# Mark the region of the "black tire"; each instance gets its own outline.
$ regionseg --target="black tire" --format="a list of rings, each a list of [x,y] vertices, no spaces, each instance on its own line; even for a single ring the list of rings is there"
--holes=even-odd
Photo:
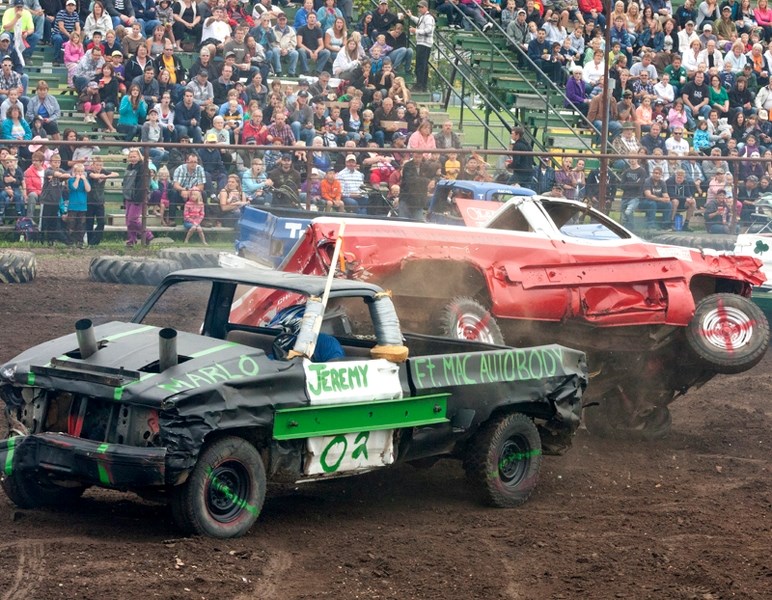
[[[504,338],[495,319],[488,310],[475,300],[467,297],[458,297],[451,300],[442,310],[437,319],[436,327],[440,335],[454,339],[473,340],[498,345],[504,345]]]
[[[670,432],[672,424],[671,414],[667,406],[657,405],[651,408],[646,414],[632,416],[624,401],[621,390],[613,390],[604,396],[597,404],[584,409],[582,420],[586,428],[592,435],[608,439],[656,441],[667,437]]]
[[[194,248],[167,248],[159,251],[159,258],[174,261],[179,264],[179,268],[183,269],[206,268],[219,267],[219,250]]]
[[[0,251],[0,283],[26,283],[35,279],[36,275],[36,258],[34,253],[21,251],[5,251]]]
[[[239,537],[247,533],[258,517],[263,505],[266,489],[266,476],[261,456],[254,446],[245,440],[237,437],[224,437],[206,446],[200,455],[194,468],[186,482],[172,491],[172,515],[179,528],[189,534],[199,534],[221,539]]]
[[[762,310],[750,300],[739,295],[728,293],[720,293],[707,296],[697,304],[694,317],[687,327],[686,336],[688,347],[700,360],[717,373],[731,374],[746,371],[758,363],[766,353],[769,343],[770,335],[769,324]]]
[[[65,506],[76,502],[82,495],[87,486],[64,487],[48,482],[32,474],[15,472],[3,478],[1,484],[4,491],[13,504],[22,509],[30,509],[53,506]]]
[[[687,235],[682,233],[668,233],[655,235],[651,240],[654,243],[664,244],[701,249],[713,249],[719,251],[734,251],[736,236],[708,234]]]
[[[157,285],[170,273],[180,269],[179,263],[173,260],[138,257],[103,256],[92,259],[89,269],[90,280],[100,282],[139,285]]]
[[[493,418],[482,426],[473,439],[464,463],[467,478],[482,495],[485,502],[495,507],[506,508],[518,506],[527,501],[536,487],[542,459],[541,442],[537,428],[531,419],[524,415],[516,413],[512,413]]]

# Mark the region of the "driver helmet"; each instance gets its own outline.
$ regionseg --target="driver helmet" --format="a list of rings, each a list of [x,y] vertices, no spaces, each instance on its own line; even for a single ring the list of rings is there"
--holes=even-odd
[[[289,352],[294,346],[298,334],[300,329],[306,306],[301,304],[288,307],[279,311],[269,323],[269,327],[283,330],[276,337],[272,345],[272,351],[275,359],[282,360],[286,359]]]

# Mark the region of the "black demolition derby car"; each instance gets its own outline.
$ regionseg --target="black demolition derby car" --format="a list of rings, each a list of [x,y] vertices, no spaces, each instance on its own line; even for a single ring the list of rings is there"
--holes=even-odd
[[[91,485],[168,499],[177,525],[186,532],[225,538],[247,533],[261,511],[268,482],[287,483],[358,474],[397,463],[444,457],[462,459],[470,480],[490,504],[504,508],[524,503],[536,485],[542,454],[565,450],[579,423],[587,373],[584,353],[558,345],[514,349],[402,332],[389,294],[373,284],[244,268],[182,270],[168,276],[130,322],[112,322],[94,327],[89,320],[77,321],[74,333],[34,347],[0,367],[0,397],[4,401],[9,437],[0,442],[0,470],[4,492],[18,507],[29,508],[73,502]]]

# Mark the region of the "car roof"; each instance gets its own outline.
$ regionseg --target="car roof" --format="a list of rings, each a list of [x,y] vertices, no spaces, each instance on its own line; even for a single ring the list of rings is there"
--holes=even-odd
[[[458,187],[472,189],[479,193],[486,193],[490,191],[506,194],[512,194],[518,196],[532,196],[537,193],[529,188],[493,182],[482,182],[466,180],[452,180],[442,179],[437,182],[437,187]]]
[[[284,272],[257,268],[204,268],[182,270],[173,272],[164,279],[165,283],[178,281],[207,280],[272,288],[300,293],[309,296],[322,296],[327,282],[326,277]],[[379,286],[354,280],[333,278],[330,295],[333,297],[350,296],[372,297],[383,291]]]

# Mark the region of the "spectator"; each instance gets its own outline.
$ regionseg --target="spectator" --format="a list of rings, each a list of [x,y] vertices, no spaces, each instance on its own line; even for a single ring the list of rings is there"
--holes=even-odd
[[[322,73],[330,59],[330,51],[324,47],[324,34],[322,29],[317,20],[316,13],[309,13],[306,25],[302,27],[297,33],[297,51],[301,64],[301,69],[305,74]],[[313,60],[315,69],[311,71],[309,62]],[[350,52],[346,54],[350,56]]]
[[[137,48],[137,51],[133,58],[125,65],[124,72],[125,82],[130,83],[136,78],[142,76],[146,67],[153,64],[153,60],[149,57],[147,48],[144,44]]]
[[[395,74],[403,66],[405,75],[410,74],[413,57],[413,49],[409,47],[407,35],[401,22],[396,22],[386,35],[386,42],[392,49],[388,56],[391,60]]]
[[[63,45],[63,54],[64,64],[68,72],[68,78],[67,82],[70,87],[73,87],[73,74],[80,60],[85,54],[84,46],[81,40],[81,35],[77,32],[73,32],[68,40]]]
[[[402,179],[398,210],[400,217],[418,221],[424,220],[424,212],[430,189],[436,173],[436,166],[424,158],[423,154],[417,153],[412,155],[411,159],[405,162],[402,168]]]
[[[148,178],[147,169],[138,149],[133,148],[128,151],[127,161],[128,161],[122,184],[122,192],[126,208],[127,246],[134,246],[139,240],[148,245],[153,238],[153,234],[144,228],[142,222],[143,205],[147,203],[147,184]]]
[[[61,115],[61,111],[58,102],[54,96],[48,93],[49,88],[46,81],[42,80],[37,84],[36,93],[29,101],[26,112],[26,118],[30,123],[36,116],[41,119],[44,130],[54,139],[59,139],[59,131],[57,122]]]
[[[196,43],[201,39],[202,29],[202,16],[199,12],[199,8],[195,0],[179,0],[173,4],[173,20],[172,31],[175,39],[178,44],[182,45],[187,38],[192,38]]]
[[[53,29],[51,39],[54,50],[53,65],[62,65],[63,56],[62,49],[64,42],[69,40],[71,33],[76,32],[80,35],[81,31],[80,21],[76,9],[76,0],[66,0],[65,9],[58,12],[54,20]]]
[[[205,216],[205,207],[203,201],[202,194],[197,191],[193,191],[185,203],[183,216],[184,227],[187,233],[183,242],[187,244],[194,232],[198,233],[199,239],[203,245],[208,245],[206,241],[204,232],[201,224]]]
[[[147,41],[143,34],[141,22],[135,20],[121,40],[121,48],[124,55],[129,56],[136,55],[139,47],[144,46],[149,50],[147,47]]]
[[[407,147],[411,149],[426,150],[432,150],[436,148],[436,142],[432,132],[432,123],[428,120],[424,120],[420,122],[417,130],[409,137]],[[430,158],[431,155],[427,155],[426,158]]]
[[[83,30],[84,40],[89,40],[93,37],[95,32],[105,33],[114,29],[111,17],[105,11],[104,3],[98,0],[93,3],[92,11],[86,18]]]
[[[137,20],[142,26],[146,37],[151,37],[153,33],[161,24],[157,17],[156,5],[155,0],[130,0]]]
[[[95,80],[100,73],[105,62],[102,56],[102,48],[95,46],[78,61],[73,70],[73,85],[78,93],[82,92],[90,81]]]
[[[567,108],[572,108],[577,110],[581,113],[586,116],[589,109],[590,100],[587,96],[584,80],[582,80],[583,70],[580,66],[573,69],[573,76],[567,81],[566,88],[564,106]]]
[[[185,163],[180,165],[174,170],[172,188],[173,188],[169,196],[170,203],[169,208],[169,222],[173,226],[177,209],[182,206],[189,199],[191,192],[196,191],[203,193],[205,188],[206,180],[206,175],[203,168],[199,163],[199,156],[194,152],[189,152],[185,159]]]
[[[264,166],[263,159],[259,157],[253,157],[251,164],[251,168],[244,171],[242,175],[242,190],[251,202],[270,203],[270,198],[264,189],[266,185],[267,176],[264,170]]]
[[[410,33],[416,35],[416,59],[415,72],[416,80],[412,91],[419,92],[426,92],[428,84],[428,65],[430,52],[434,44],[434,37],[435,21],[433,16],[429,12],[427,0],[419,0],[418,5],[419,16],[415,17],[408,9],[407,13],[411,20],[417,27],[410,27]]]
[[[657,211],[663,211],[664,218],[669,218],[668,222],[672,222],[675,216],[678,205],[678,201],[670,198],[665,181],[663,179],[663,173],[661,167],[656,167],[652,168],[651,176],[644,181],[643,190],[643,200],[638,207],[643,207],[647,214],[647,227],[654,230],[656,226],[655,220]]]
[[[686,213],[681,231],[692,231],[688,226],[696,208],[695,192],[696,193],[694,184],[686,178],[686,174],[685,170],[681,168],[677,168],[673,176],[667,180],[667,189],[669,197],[675,203],[677,200],[677,210],[686,210]],[[675,219],[675,212],[671,216]],[[673,228],[675,231],[675,224],[673,221]]]
[[[561,165],[562,168],[555,173],[556,184],[560,185],[563,192],[563,197],[570,199],[574,199],[576,195],[577,183],[576,174],[573,170],[573,159],[569,157],[563,157]]]
[[[340,182],[337,178],[334,166],[330,165],[327,169],[324,177],[320,184],[320,197],[324,204],[326,213],[334,210],[338,212],[345,212],[345,206],[342,195],[342,187]]]
[[[704,216],[707,232],[713,234],[728,234],[731,215],[731,211],[727,202],[727,195],[725,189],[721,189],[716,192],[716,196],[707,201],[704,210]]]
[[[7,210],[7,206],[13,203],[15,208],[16,218],[27,215],[26,206],[27,194],[25,178],[23,172],[19,169],[17,159],[10,155],[3,161],[2,168],[2,186],[0,189],[0,223],[2,218]]]
[[[379,0],[377,8],[372,14],[372,21],[369,33],[370,38],[374,41],[377,35],[386,33],[400,20],[398,16],[388,10],[388,0]]]
[[[593,96],[589,102],[587,113],[587,117],[593,124],[596,129],[600,132],[604,120],[608,120],[608,128],[609,138],[612,140],[622,132],[623,126],[618,117],[617,103],[612,100],[609,103],[608,110],[603,110],[603,95],[602,90],[603,86],[602,79],[599,86],[601,90]]]
[[[6,117],[2,122],[0,128],[0,139],[13,140],[30,140],[32,137],[30,128],[26,121],[22,118],[22,111],[18,106],[14,105],[8,111]]]
[[[302,7],[296,11],[294,19],[293,26],[297,32],[302,27],[306,25],[308,16],[313,12],[315,15],[314,6],[314,0],[304,0]]]
[[[268,174],[266,185],[273,187],[272,196],[272,204],[275,206],[293,207],[298,205],[298,191],[301,185],[301,174],[293,167],[292,160],[292,154],[288,152],[283,152],[281,156],[279,165],[273,169]]]
[[[119,117],[117,125],[117,131],[124,134],[124,139],[129,142],[135,139],[138,135],[140,131],[139,123],[145,119],[147,112],[147,104],[141,96],[141,91],[138,85],[132,84],[129,89],[127,95],[122,98],[119,110]],[[128,154],[129,150],[124,148],[123,153]]]
[[[540,157],[538,165],[534,167],[531,179],[525,187],[531,188],[539,194],[544,194],[550,191],[556,183],[555,180],[555,171],[550,162],[549,157]]]
[[[214,97],[213,86],[208,80],[208,71],[202,68],[191,81],[186,85],[186,91],[191,91],[193,102],[201,108],[205,108],[214,103]]]
[[[367,198],[360,187],[364,184],[364,175],[359,171],[356,156],[350,153],[345,159],[345,168],[337,173],[336,177],[341,184],[342,195],[343,203],[348,210],[358,212],[361,214],[366,214],[366,209],[364,205]]]
[[[201,45],[208,47],[210,54],[215,55],[222,50],[224,44],[228,39],[232,32],[224,9],[219,5],[212,8],[212,16],[204,19],[201,36]]]
[[[508,165],[508,169],[512,171],[511,182],[522,186],[527,187],[531,184],[531,177],[533,169],[533,161],[532,157],[522,154],[512,156],[511,160]],[[528,152],[532,151],[532,146],[525,137],[525,132],[523,128],[519,127],[514,127],[511,132],[510,149],[516,152]]]
[[[330,61],[334,62],[338,54],[343,48],[348,38],[345,19],[342,17],[337,17],[334,22],[333,26],[327,29],[324,34],[324,46],[330,53]],[[385,35],[384,37],[384,46],[385,44]]]
[[[704,73],[698,72],[694,75],[694,80],[686,84],[682,90],[682,99],[684,102],[688,126],[690,130],[694,130],[697,124],[695,120],[697,116],[708,117],[710,110],[709,102],[710,94],[708,86],[704,81]]]
[[[282,13],[278,15],[276,27],[275,25],[273,29],[276,41],[275,50],[273,57],[273,63],[274,71],[278,77],[282,77],[282,59],[286,59],[288,71],[290,77],[296,77],[297,64],[299,56],[298,49],[298,36],[294,29],[288,25],[286,15]]]
[[[105,186],[108,179],[120,177],[117,171],[105,172],[103,168],[103,160],[97,154],[94,158],[91,166],[87,173],[89,183],[91,188],[87,194],[87,206],[84,224],[88,246],[95,246],[101,244],[105,223]]]
[[[73,173],[68,182],[68,193],[67,224],[69,232],[69,240],[71,244],[75,245],[79,248],[83,248],[83,243],[85,231],[85,218],[87,210],[87,195],[91,188],[83,164],[76,164],[73,168]]]
[[[620,172],[618,175],[622,191],[621,208],[621,224],[635,230],[636,228],[634,213],[638,208],[643,196],[643,187],[648,175],[646,170],[635,157],[628,160],[629,166]]]
[[[81,93],[78,98],[81,109],[84,113],[84,123],[96,123],[96,118],[102,109],[102,105],[97,81],[90,81]]]
[[[39,150],[40,146],[38,145],[32,155],[32,164],[24,171],[23,175],[27,197],[27,216],[35,219],[35,208],[38,203],[42,190],[44,181],[45,169],[44,159],[45,157],[44,153]],[[30,151],[35,147],[30,145]],[[0,211],[4,211],[2,206]]]

